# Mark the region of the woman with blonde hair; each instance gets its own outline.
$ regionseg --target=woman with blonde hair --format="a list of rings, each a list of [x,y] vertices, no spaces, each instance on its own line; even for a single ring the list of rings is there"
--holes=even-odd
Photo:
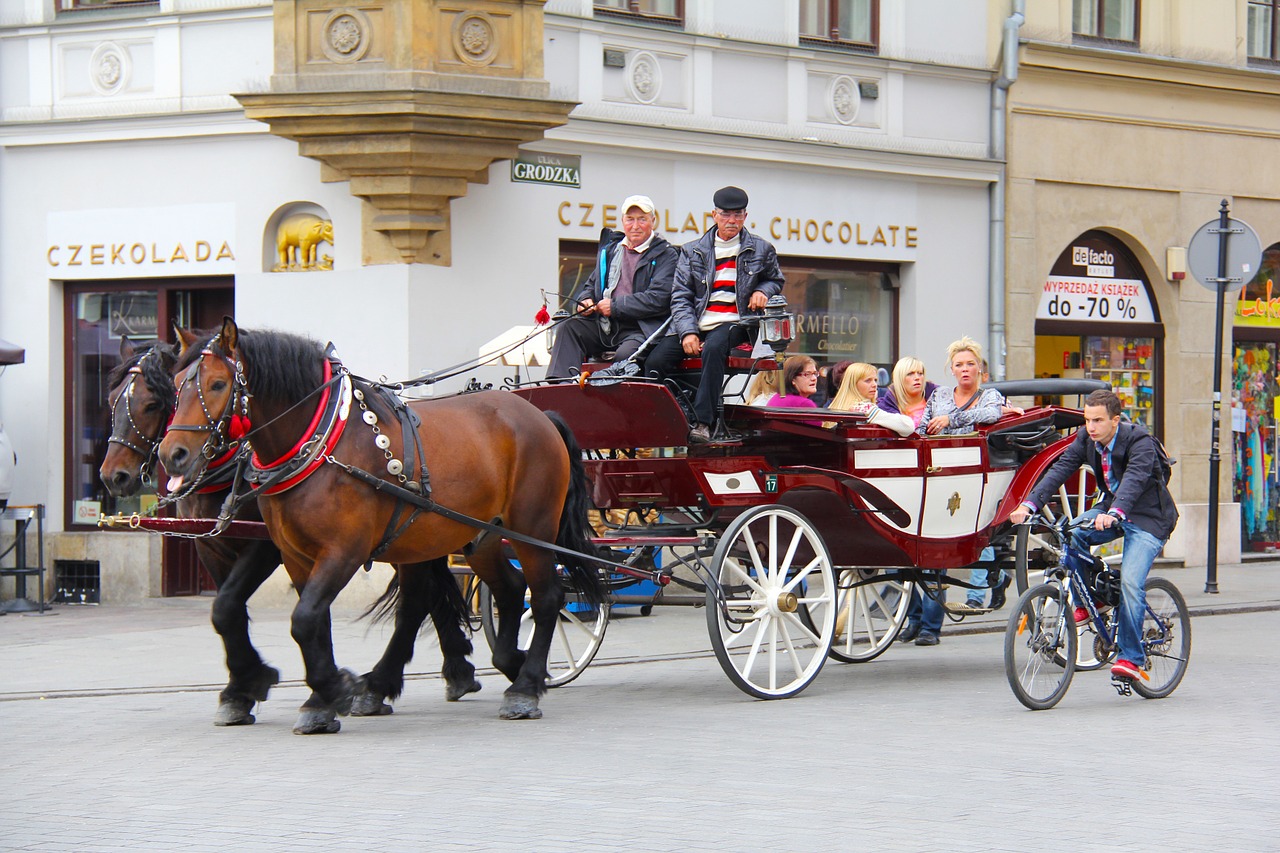
[[[780,382],[782,373],[778,370],[767,370],[758,372],[752,379],[744,396],[746,403],[751,406],[762,407],[767,405],[770,399],[781,391]]]
[[[878,387],[878,369],[871,364],[855,362],[848,365],[844,372],[838,391],[829,406],[831,410],[846,411],[866,416],[868,423],[895,431],[901,436],[909,436],[916,428],[911,418],[902,414],[883,411],[876,403]],[[834,422],[828,422],[825,426],[835,426]]]
[[[957,382],[954,388],[940,387],[930,394],[917,431],[922,434],[953,434],[973,432],[975,425],[993,423],[1005,414],[1023,414],[1022,408],[1008,406],[1002,394],[991,388],[982,388],[983,362],[981,345],[966,335],[951,344],[947,351],[948,366]]]
[[[926,381],[924,364],[917,357],[906,356],[899,359],[893,368],[891,385],[882,393],[877,401],[878,407],[887,412],[903,414],[911,418],[917,428],[923,416],[927,399],[937,387],[934,383]]]

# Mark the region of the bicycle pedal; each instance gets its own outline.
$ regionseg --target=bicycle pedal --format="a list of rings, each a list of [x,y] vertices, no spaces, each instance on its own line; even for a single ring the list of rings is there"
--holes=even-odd
[[[1128,697],[1132,695],[1132,691],[1133,679],[1127,677],[1117,676],[1112,676],[1112,685],[1121,697]]]

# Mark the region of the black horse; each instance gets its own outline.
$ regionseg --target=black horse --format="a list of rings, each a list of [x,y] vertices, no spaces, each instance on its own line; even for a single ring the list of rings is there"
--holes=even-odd
[[[416,635],[428,615],[432,617],[443,650],[447,700],[454,701],[481,688],[468,657],[473,649],[466,631],[466,605],[445,561],[424,571],[396,572],[383,596],[365,612],[383,618],[395,613],[395,629],[383,657],[365,677],[365,690],[353,700],[352,714],[359,716],[386,715],[393,710],[386,700],[397,698],[402,693],[404,668],[412,658]],[[266,699],[271,686],[279,681],[279,671],[264,662],[249,637],[248,600],[282,562],[279,549],[268,539],[247,539],[204,535],[194,540],[198,558],[213,578],[218,590],[211,612],[212,625],[223,640],[230,679],[220,696],[214,722],[218,727],[254,724],[253,704]],[[108,377],[112,435],[99,475],[114,496],[134,495],[155,469],[157,450],[173,411],[176,394],[172,373],[179,355],[171,346],[159,342],[134,346],[124,339],[121,348],[121,363]],[[187,489],[176,503],[181,518],[217,518],[232,484],[229,480],[216,485]],[[235,520],[262,522],[256,499],[238,504]],[[216,468],[235,464],[235,455],[224,447],[205,481],[224,479]],[[194,334],[179,330],[180,339],[189,343]]]

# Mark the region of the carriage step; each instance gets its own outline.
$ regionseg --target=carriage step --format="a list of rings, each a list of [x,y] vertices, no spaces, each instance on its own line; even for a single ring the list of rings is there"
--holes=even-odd
[[[964,603],[946,602],[945,607],[946,611],[950,614],[958,616],[968,616],[983,615],[994,612],[994,608],[985,607],[979,608],[973,608]]]
[[[622,548],[633,547],[660,547],[683,546],[696,546],[702,544],[702,537],[696,536],[664,536],[660,535],[650,536],[640,534],[632,536],[608,536],[591,538],[592,543],[598,546]]]

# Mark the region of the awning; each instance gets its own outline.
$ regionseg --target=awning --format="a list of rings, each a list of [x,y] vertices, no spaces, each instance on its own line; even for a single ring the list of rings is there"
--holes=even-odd
[[[0,365],[20,364],[25,362],[25,351],[22,347],[0,338]]]

